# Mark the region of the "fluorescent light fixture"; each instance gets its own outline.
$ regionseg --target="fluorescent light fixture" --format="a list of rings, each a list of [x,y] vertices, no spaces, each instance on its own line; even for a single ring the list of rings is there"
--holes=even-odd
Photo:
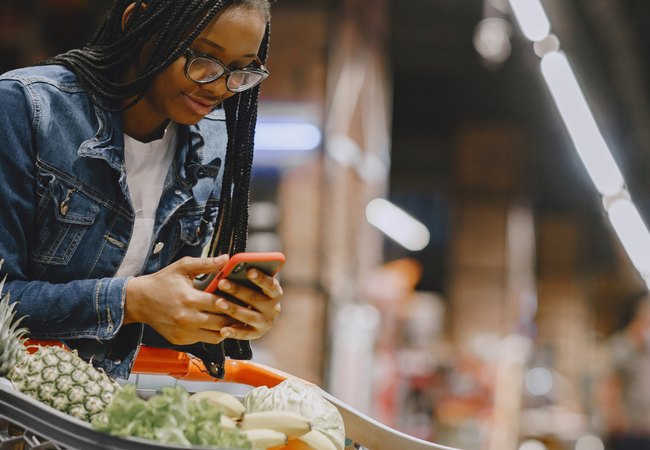
[[[575,145],[576,149],[596,187],[601,194],[610,196],[615,195],[623,188],[624,179],[603,138],[586,101],[572,69],[565,55],[560,52],[552,52],[545,55],[541,61],[541,68],[543,76],[564,122]]]
[[[543,40],[550,33],[550,22],[542,5],[540,0],[510,0],[510,5],[521,29],[526,38],[534,42]]]
[[[540,0],[508,0],[524,35],[533,42],[536,53],[541,57],[541,72],[580,157],[597,189],[603,195],[603,203],[611,223],[619,239],[633,264],[650,288],[650,232],[624,187],[625,181],[602,136],[566,56],[559,49],[561,43],[550,32],[550,24]]]
[[[368,222],[380,230],[392,239],[409,250],[414,251],[422,250],[429,243],[430,237],[429,230],[421,223],[396,206],[385,199],[378,198],[370,201],[366,208],[366,217]]]
[[[609,206],[608,213],[610,221],[623,246],[628,254],[632,262],[643,277],[647,280],[650,275],[650,234],[635,205],[630,201],[626,199],[620,199],[615,201]]]
[[[255,150],[262,150],[291,151],[307,151],[316,149],[321,144],[321,131],[317,126],[308,123],[266,122],[258,122],[256,126],[255,137]]]
[[[559,51],[560,47],[560,42],[558,38],[555,34],[551,33],[540,41],[538,41],[533,44],[533,48],[535,53],[538,57],[543,58],[546,54]]]

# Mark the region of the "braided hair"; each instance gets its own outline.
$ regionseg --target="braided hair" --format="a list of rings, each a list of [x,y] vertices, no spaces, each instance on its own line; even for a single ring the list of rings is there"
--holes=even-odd
[[[54,64],[63,65],[75,73],[88,96],[97,107],[110,112],[121,112],[133,106],[143,98],[155,77],[177,60],[220,11],[226,8],[236,6],[258,11],[266,19],[267,27],[258,55],[261,62],[265,65],[268,52],[270,32],[270,0],[149,0],[115,0],[114,4],[100,27],[87,46],[61,54],[39,64]],[[224,100],[228,139],[219,212],[209,251],[209,255],[232,254],[246,250],[249,209],[249,194],[258,99],[260,85]],[[130,82],[121,82],[121,76],[139,56],[144,45],[154,38],[152,49],[139,76]],[[110,101],[133,99],[124,106],[111,108],[96,98],[96,94]],[[131,14],[126,24],[122,27],[123,12],[133,3],[136,14]]]

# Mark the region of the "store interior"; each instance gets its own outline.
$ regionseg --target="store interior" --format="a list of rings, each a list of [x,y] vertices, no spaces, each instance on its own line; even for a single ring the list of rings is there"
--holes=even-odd
[[[249,251],[283,251],[287,260],[279,275],[284,291],[281,314],[270,331],[252,344],[256,361],[316,383],[336,397],[383,424],[422,439],[466,450],[603,450],[610,432],[602,386],[612,368],[609,340],[630,322],[636,303],[648,294],[650,238],[644,223],[650,223],[650,58],[650,33],[643,20],[650,15],[650,3],[640,0],[534,0],[548,20],[547,29],[529,29],[515,9],[519,0],[279,0],[273,4],[268,78],[262,85],[250,206]],[[0,0],[0,74],[85,44],[98,25],[111,0]],[[553,81],[556,67],[571,69],[582,94],[565,104]],[[589,166],[585,155],[594,148],[603,150],[620,172]],[[564,111],[588,107],[587,131],[574,131]],[[619,219],[616,206],[629,207]]]

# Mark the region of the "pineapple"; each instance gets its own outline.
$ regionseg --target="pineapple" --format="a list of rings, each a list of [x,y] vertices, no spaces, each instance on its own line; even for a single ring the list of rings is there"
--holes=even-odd
[[[58,347],[39,347],[35,353],[31,354],[26,349],[23,336],[29,331],[24,328],[18,328],[21,318],[12,323],[15,313],[13,304],[9,304],[9,292],[0,300],[0,376],[9,379],[17,390],[61,411],[80,419],[88,421],[96,415],[103,415],[104,410],[120,386],[102,371],[100,372],[80,358],[77,354]],[[4,285],[4,279],[0,284],[0,296]]]

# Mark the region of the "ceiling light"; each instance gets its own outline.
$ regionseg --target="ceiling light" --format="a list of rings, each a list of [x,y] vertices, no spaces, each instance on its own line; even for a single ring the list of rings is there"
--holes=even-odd
[[[625,181],[600,132],[575,76],[565,55],[559,52],[552,52],[547,54],[542,58],[541,65],[542,74],[578,152],[590,176],[599,192],[604,195],[616,195],[623,187]]]
[[[543,40],[535,42],[533,46],[535,54],[541,58],[545,56],[546,54],[559,51],[560,46],[560,42],[555,34],[551,33],[552,34],[547,35]]]
[[[366,208],[366,217],[369,222],[399,244],[412,251],[420,251],[428,245],[430,238],[429,230],[421,223],[402,210],[385,199],[378,198],[370,201]]]
[[[614,229],[632,262],[637,269],[646,280],[650,274],[650,234],[635,205],[630,201],[626,199],[620,199],[615,201],[609,206],[608,215]]]
[[[477,25],[474,37],[474,46],[484,59],[493,64],[500,64],[506,61],[511,53],[511,44],[510,42],[511,28],[506,20],[498,18],[488,18],[483,20]]]
[[[550,33],[550,23],[544,9],[539,0],[510,0],[510,6],[513,11],[521,29],[526,38],[534,42],[543,40]]]
[[[560,43],[555,35],[550,35],[550,24],[540,0],[509,0],[522,31],[527,38],[534,42],[534,50],[541,58],[541,72],[580,157],[597,189],[603,196],[603,204],[608,214],[610,222],[631,261],[650,289],[650,233],[625,187],[625,181],[602,136],[566,56],[559,51]]]
[[[258,122],[256,127],[255,136],[255,150],[303,151],[314,150],[320,145],[321,139],[321,131],[317,126],[307,123],[267,122]]]

